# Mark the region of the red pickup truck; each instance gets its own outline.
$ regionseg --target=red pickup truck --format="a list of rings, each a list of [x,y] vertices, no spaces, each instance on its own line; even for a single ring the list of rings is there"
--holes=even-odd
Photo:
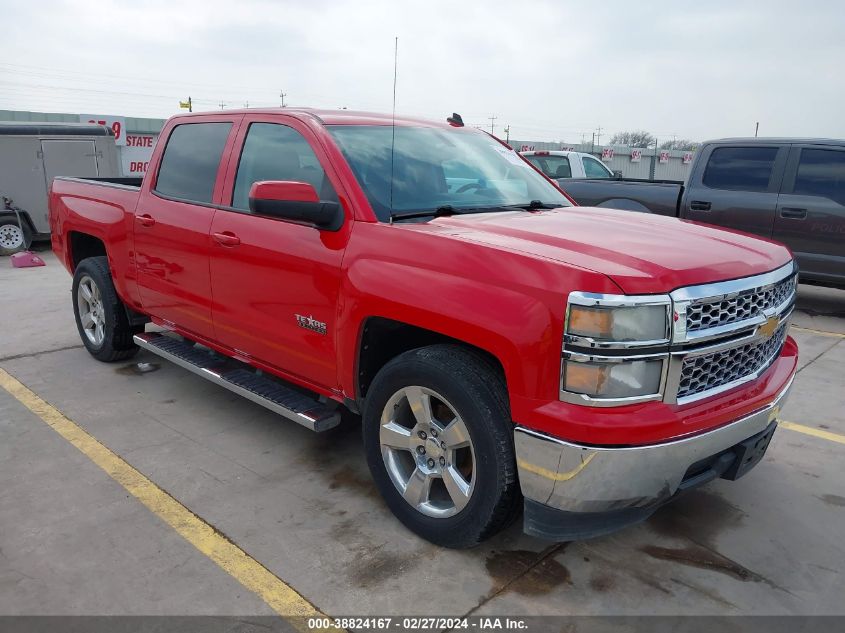
[[[796,371],[797,346],[786,332],[796,293],[796,267],[788,249],[768,241],[671,218],[575,206],[557,186],[506,145],[450,116],[448,124],[345,111],[275,109],[176,116],[165,125],[142,183],[55,178],[50,199],[53,250],[73,275],[73,307],[82,342],[101,361],[127,359],[142,347],[320,433],[338,423],[343,408],[362,415],[365,458],[386,504],[407,527],[435,544],[469,547],[500,531],[524,509],[524,530],[543,538],[568,540],[601,535],[644,519],[677,494],[715,478],[737,479],[760,461],[776,426],[776,418]]]

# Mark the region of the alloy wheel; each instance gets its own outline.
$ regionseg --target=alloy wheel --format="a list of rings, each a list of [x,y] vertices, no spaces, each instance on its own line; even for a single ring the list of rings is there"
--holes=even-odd
[[[467,426],[455,409],[443,396],[432,390],[421,386],[408,386],[397,391],[387,402],[381,416],[380,437],[381,453],[389,477],[407,503],[424,515],[437,518],[451,517],[461,511],[469,502],[475,486],[475,453]]]
[[[80,321],[84,332],[89,341],[99,347],[105,339],[105,312],[100,289],[90,276],[84,275],[78,284],[77,297],[77,304]]]

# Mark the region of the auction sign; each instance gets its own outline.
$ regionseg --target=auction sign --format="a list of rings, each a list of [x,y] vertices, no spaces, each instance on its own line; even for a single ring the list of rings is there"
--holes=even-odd
[[[659,155],[659,162],[662,163],[668,163],[669,161],[670,156],[670,152],[668,151],[661,151]]]
[[[632,149],[631,151],[630,158],[631,162],[636,163],[640,162],[642,157],[642,150],[640,149]]]
[[[603,148],[601,156],[601,160],[604,162],[610,162],[612,159],[615,151],[611,148]]]
[[[124,117],[119,117],[102,115],[80,114],[79,119],[81,123],[84,123],[107,126],[113,130],[116,145],[121,146],[126,146],[126,138],[125,131],[126,129]]]

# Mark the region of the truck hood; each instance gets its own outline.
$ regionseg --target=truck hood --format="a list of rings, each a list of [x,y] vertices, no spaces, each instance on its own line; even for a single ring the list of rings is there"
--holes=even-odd
[[[680,287],[749,276],[773,270],[789,262],[792,256],[786,247],[757,237],[683,220],[643,213],[602,208],[574,207],[534,212],[507,212],[439,218],[426,225],[433,229],[447,232],[457,238],[547,258],[599,272],[608,276],[627,294],[665,293]]]

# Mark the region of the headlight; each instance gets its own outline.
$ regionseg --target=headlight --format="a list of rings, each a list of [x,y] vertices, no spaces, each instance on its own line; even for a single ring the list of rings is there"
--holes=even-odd
[[[561,370],[560,398],[565,401],[596,406],[611,406],[660,399],[669,359],[669,346],[671,338],[671,300],[668,295],[641,296],[608,295],[574,292],[569,297],[566,318]]]
[[[570,304],[567,325],[567,334],[591,338],[598,341],[619,342],[647,342],[668,340],[668,302],[667,304],[599,307]]]
[[[571,360],[564,361],[564,369],[563,388],[569,392],[583,394],[595,398],[627,398],[659,394],[662,374],[663,360],[632,360],[615,363],[609,362],[578,362]]]

